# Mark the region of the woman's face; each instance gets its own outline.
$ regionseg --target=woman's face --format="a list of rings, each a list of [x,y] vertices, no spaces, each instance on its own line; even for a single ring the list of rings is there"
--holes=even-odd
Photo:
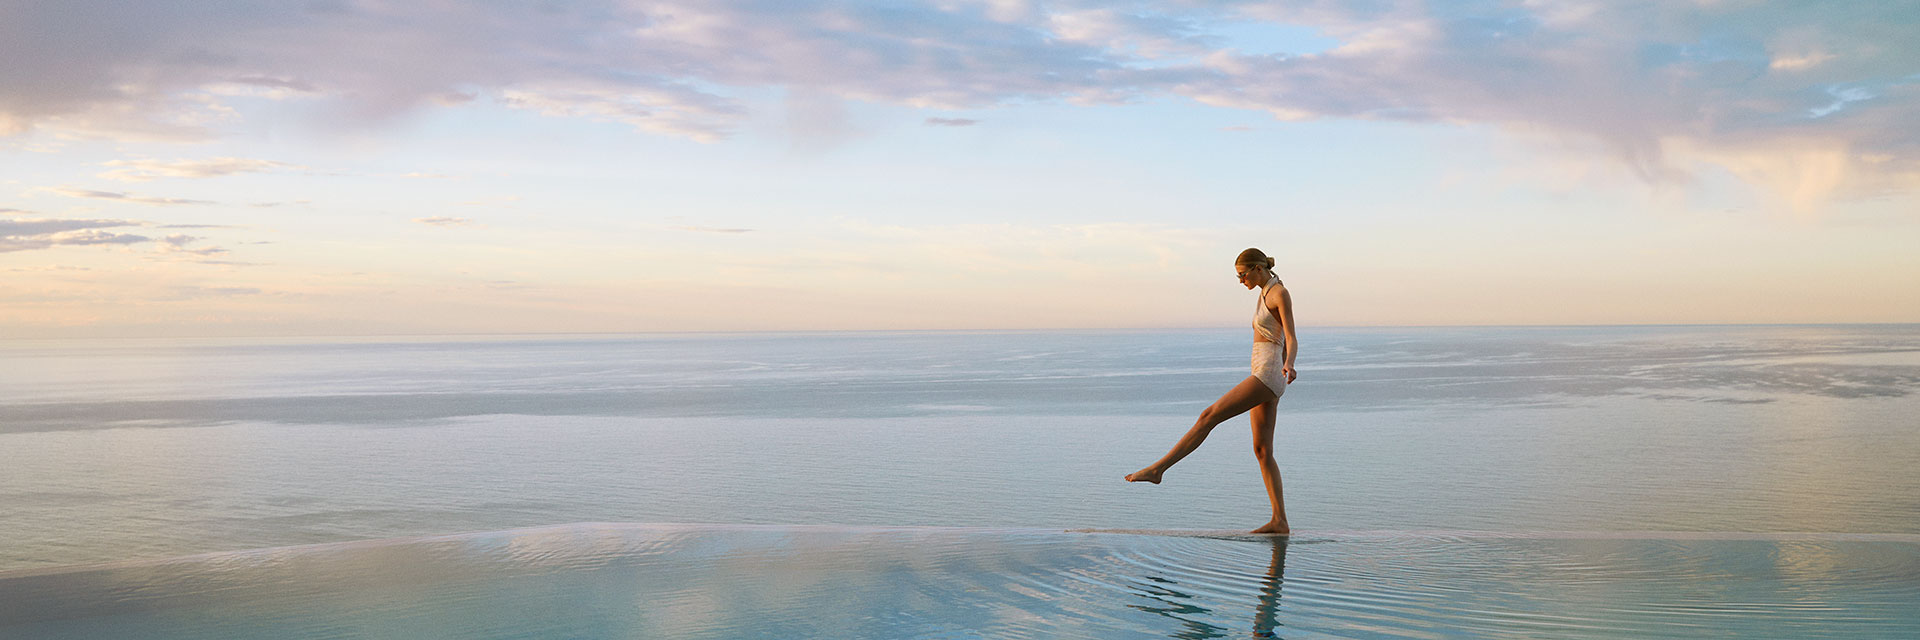
[[[1261,268],[1253,265],[1240,264],[1235,266],[1237,276],[1240,283],[1249,290],[1255,288],[1260,283],[1260,274]]]

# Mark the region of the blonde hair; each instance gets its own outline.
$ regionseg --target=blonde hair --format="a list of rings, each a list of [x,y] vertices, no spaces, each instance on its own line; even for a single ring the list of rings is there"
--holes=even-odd
[[[1236,259],[1234,265],[1239,266],[1245,265],[1271,269],[1275,264],[1275,260],[1256,248],[1248,248],[1240,253]]]

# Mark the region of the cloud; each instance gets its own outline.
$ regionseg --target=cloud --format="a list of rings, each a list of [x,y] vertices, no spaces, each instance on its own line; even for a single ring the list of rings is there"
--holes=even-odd
[[[536,111],[549,116],[573,117],[625,123],[645,132],[682,136],[705,142],[715,142],[728,136],[732,122],[744,114],[744,110],[728,100],[687,87],[666,82],[660,82],[613,88],[592,86],[588,83],[549,83],[537,90],[507,89],[500,93],[501,102],[510,107]]]
[[[185,254],[205,257],[210,256],[223,255],[230,252],[226,249],[216,246],[193,248],[187,246],[203,238],[184,234],[171,234],[154,240],[160,253],[177,254]]]
[[[1127,70],[1091,46],[1059,40],[1035,24],[1000,21],[979,7],[810,1],[786,2],[683,0],[633,4],[612,2],[463,4],[384,1],[289,3],[260,0],[162,8],[134,0],[75,0],[85,6],[31,4],[13,9],[0,33],[0,94],[0,134],[42,126],[89,132],[136,131],[179,137],[202,135],[222,118],[223,95],[267,91],[265,98],[315,100],[344,122],[375,123],[415,109],[484,99],[541,113],[624,122],[644,131],[709,140],[723,138],[748,116],[736,89],[799,88],[844,98],[932,106],[982,106],[1016,98],[1107,92]]]
[[[979,121],[974,119],[954,118],[947,118],[929,117],[923,123],[928,126],[964,127],[978,124]]]
[[[17,219],[0,219],[0,253],[42,249],[63,245],[82,246],[86,245],[129,244],[148,241],[147,237],[137,235],[102,231],[109,228],[142,225],[138,221],[107,219]]]
[[[0,134],[46,128],[69,134],[178,139],[205,137],[241,117],[234,99],[299,100],[330,122],[368,127],[413,111],[483,102],[563,117],[618,122],[648,133],[719,142],[748,121],[767,95],[803,96],[785,104],[803,124],[843,100],[935,109],[976,109],[1035,101],[1116,104],[1178,95],[1225,108],[1260,110],[1282,120],[1349,119],[1473,125],[1598,142],[1615,161],[1653,183],[1683,182],[1705,165],[1765,155],[1808,173],[1789,179],[1804,200],[1913,188],[1920,179],[1920,82],[1913,67],[1920,45],[1911,32],[1920,12],[1912,3],[1870,3],[1842,12],[1789,3],[1619,0],[1464,3],[1405,0],[1265,2],[1163,0],[1115,4],[1079,0],[1033,3],[1004,0],[857,1],[661,0],[648,2],[458,3],[349,0],[297,3],[250,0],[176,5],[127,0],[21,3],[0,24]],[[1207,30],[1228,23],[1312,28],[1340,45],[1308,55],[1248,54]],[[173,175],[129,166],[129,176]]]
[[[1196,16],[1174,14],[1179,4],[1162,5],[1159,11],[1143,11],[1138,8],[1115,8],[1111,6],[1075,7],[1070,5],[1059,7],[1047,17],[1046,27],[1049,32],[1064,41],[1089,45],[1105,51],[1137,53],[1149,58],[1183,57],[1208,53],[1211,38],[1205,34]]]
[[[432,226],[443,227],[467,226],[473,224],[472,219],[454,217],[440,216],[413,218],[414,222]]]
[[[95,229],[86,229],[53,233],[13,235],[0,236],[0,253],[45,249],[56,246],[121,245],[151,241],[148,237],[131,234],[108,232]]]
[[[1208,104],[1268,111],[1278,119],[1340,118],[1447,123],[1476,123],[1599,141],[1614,158],[1653,183],[1689,180],[1693,161],[1730,168],[1721,158],[1772,157],[1775,165],[1803,167],[1786,181],[1798,201],[1880,192],[1893,180],[1911,188],[1920,165],[1920,131],[1904,123],[1920,121],[1920,90],[1911,61],[1920,58],[1920,40],[1910,36],[1920,8],[1879,5],[1866,12],[1825,12],[1774,3],[1619,2],[1486,4],[1397,2],[1361,4],[1248,5],[1246,14],[1276,21],[1310,21],[1344,42],[1323,54],[1292,57],[1210,53],[1204,64],[1220,73],[1178,90]],[[1891,157],[1892,162],[1868,163],[1871,157]]]
[[[137,221],[102,219],[5,219],[0,221],[0,237],[45,235],[70,231],[141,225]]]
[[[162,178],[205,178],[253,172],[261,172],[294,166],[282,162],[254,159],[227,157],[199,160],[177,160],[170,162],[151,160],[117,160],[104,163],[104,166],[119,168],[102,173],[98,177],[129,182],[142,182]]]
[[[226,254],[229,250],[219,247],[189,247],[204,238],[177,233],[157,238],[135,234],[105,231],[117,227],[149,227],[166,229],[183,228],[237,228],[224,225],[155,225],[135,220],[113,219],[36,219],[15,218],[0,220],[0,253],[52,248],[56,246],[123,245],[154,242],[159,253],[188,255],[206,257]]]
[[[176,198],[168,198],[130,195],[126,193],[69,188],[50,188],[45,190],[67,197],[110,200],[116,201],[161,206],[190,205],[209,205],[218,204],[210,201]]]
[[[256,76],[231,78],[230,82],[237,84],[284,90],[301,93],[317,93],[319,88],[309,83],[297,80]]]
[[[70,245],[127,244],[150,241],[147,237],[130,234],[116,233],[93,230],[80,231],[52,234],[50,237],[53,244]]]

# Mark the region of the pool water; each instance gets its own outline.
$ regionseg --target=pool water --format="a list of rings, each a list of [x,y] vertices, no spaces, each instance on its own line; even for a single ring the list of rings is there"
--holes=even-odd
[[[287,547],[107,565],[0,572],[0,637],[11,638],[1127,638],[1131,637],[1434,638],[1657,638],[1672,637],[1915,638],[1920,629],[1920,536],[1905,534],[1716,534],[1393,532],[1304,532],[1290,539],[1211,531],[1168,531],[586,523],[506,531]]]

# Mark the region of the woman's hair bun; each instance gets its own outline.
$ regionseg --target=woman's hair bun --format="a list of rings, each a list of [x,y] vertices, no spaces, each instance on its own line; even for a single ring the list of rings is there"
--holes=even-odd
[[[1248,248],[1240,253],[1235,260],[1235,265],[1263,266],[1267,268],[1272,268],[1275,264],[1274,258],[1269,257],[1263,252],[1256,248]]]

